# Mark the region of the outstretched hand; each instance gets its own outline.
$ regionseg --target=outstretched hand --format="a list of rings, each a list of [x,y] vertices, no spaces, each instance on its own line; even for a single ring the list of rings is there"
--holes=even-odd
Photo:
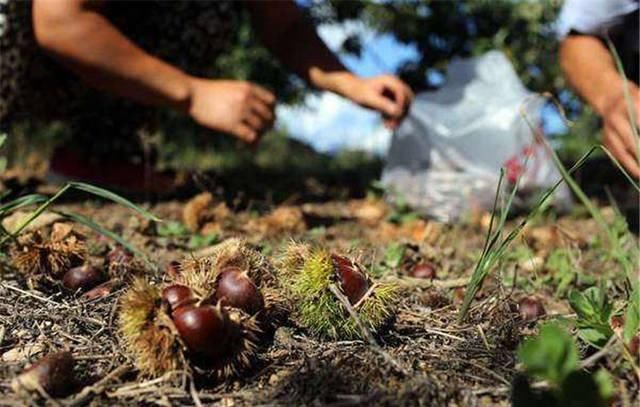
[[[603,121],[603,144],[610,150],[612,154],[633,177],[640,178],[640,168],[638,154],[638,143],[640,142],[634,134],[632,126],[634,125],[630,120],[628,107],[622,90],[611,97],[601,113]],[[632,113],[635,117],[635,126],[640,123],[640,93],[638,88],[635,84],[629,83],[632,108]]]
[[[196,79],[191,81],[191,95],[188,108],[189,115],[199,124],[210,129],[227,133],[239,139],[248,144],[254,144],[258,142],[263,133],[271,127],[275,117],[274,108],[276,99],[273,94],[261,86],[243,81]]]
[[[395,76],[389,75],[383,75],[370,78],[360,78],[352,75],[347,82],[342,85],[342,95],[356,103],[364,107],[378,111],[383,115],[385,124],[388,128],[395,129],[400,123],[406,114],[414,97],[414,95],[410,88],[401,80]]]

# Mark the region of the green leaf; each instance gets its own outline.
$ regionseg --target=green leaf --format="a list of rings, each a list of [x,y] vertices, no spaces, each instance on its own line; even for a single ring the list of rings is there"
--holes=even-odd
[[[210,246],[214,244],[218,241],[218,234],[208,234],[206,235],[193,235],[190,239],[187,246],[191,249],[198,249],[204,247]]]
[[[623,338],[625,343],[629,343],[635,335],[637,335],[640,330],[640,282],[636,282],[633,290],[629,299],[625,319],[623,333]]]
[[[399,267],[402,262],[406,250],[406,246],[401,243],[394,243],[389,245],[386,250],[384,256],[384,262],[388,267],[395,268]]]
[[[599,393],[603,400],[611,400],[615,396],[616,392],[615,385],[611,376],[609,372],[605,369],[601,368],[592,375],[598,387]]]
[[[542,379],[547,380],[555,386],[559,386],[566,377],[578,367],[578,351],[575,343],[573,339],[566,330],[555,324],[545,324],[540,330],[538,336],[527,339],[518,350],[518,358],[523,364],[526,371],[530,374]]]
[[[159,236],[166,237],[179,237],[187,235],[189,232],[187,228],[180,222],[174,221],[168,221],[170,222],[165,222],[157,225],[157,232]]]
[[[591,287],[582,292],[572,292],[569,296],[569,303],[578,316],[576,323],[578,329],[578,333],[581,338],[594,346],[599,347],[603,346],[613,334],[609,321],[613,312],[613,306],[608,300],[606,296],[600,288],[596,287]]]

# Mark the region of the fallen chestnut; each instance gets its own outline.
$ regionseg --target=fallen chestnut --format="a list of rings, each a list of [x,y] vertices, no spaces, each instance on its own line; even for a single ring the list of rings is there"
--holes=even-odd
[[[227,315],[224,309],[219,306],[205,305],[198,306],[189,305],[178,308],[173,314],[172,318],[180,336],[187,347],[192,353],[202,355],[209,358],[217,358],[223,356],[228,347],[230,336],[230,323]]]
[[[540,300],[532,296],[521,298],[518,304],[519,313],[522,319],[528,321],[534,320],[546,314],[546,312]]]
[[[162,294],[161,294],[164,301],[166,301],[169,307],[172,312],[183,306],[190,305],[194,304],[196,301],[190,288],[186,286],[177,284],[173,284],[163,289]]]
[[[242,272],[239,268],[232,267],[222,270],[219,276],[215,293],[216,300],[220,301],[225,305],[240,309],[250,314],[254,314],[260,311],[264,308],[264,303],[262,295],[257,287],[253,282],[246,272]]]
[[[22,390],[33,391],[43,390],[49,395],[53,397],[63,397],[69,395],[73,390],[75,383],[73,372],[75,361],[70,352],[62,351],[47,355],[25,370],[11,382],[11,386],[16,393]]]
[[[62,280],[63,286],[72,291],[76,291],[80,290],[85,291],[95,287],[104,281],[104,276],[98,269],[86,263],[85,265],[71,268],[63,275]]]
[[[343,292],[351,304],[357,303],[365,294],[369,288],[369,284],[367,278],[354,262],[342,256],[332,254],[331,257],[335,273],[336,273],[339,278]]]
[[[411,268],[409,275],[414,278],[425,279],[434,279],[436,276],[436,271],[434,266],[430,263],[418,263]]]

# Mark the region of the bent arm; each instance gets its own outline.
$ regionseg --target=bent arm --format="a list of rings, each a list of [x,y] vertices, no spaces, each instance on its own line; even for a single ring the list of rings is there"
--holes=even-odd
[[[354,76],[349,71],[327,47],[317,34],[314,27],[304,16],[297,6],[291,1],[270,2],[266,1],[247,1],[245,4],[251,15],[253,25],[265,46],[270,49],[280,61],[314,87],[342,94],[348,78]]]
[[[33,0],[33,24],[37,43],[46,51],[74,72],[84,81],[94,87],[146,104],[168,106],[181,111],[188,109],[190,94],[190,78],[182,71],[146,53],[129,40],[99,12],[94,3],[87,0]]]
[[[568,36],[562,42],[560,48],[560,60],[561,66],[569,82],[585,100],[598,114],[603,115],[611,101],[623,91],[623,79],[616,69],[615,63],[609,51],[601,41],[595,37],[583,35]]]

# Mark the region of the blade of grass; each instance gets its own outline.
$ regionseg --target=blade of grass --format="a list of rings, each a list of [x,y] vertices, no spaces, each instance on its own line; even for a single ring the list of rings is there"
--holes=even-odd
[[[30,194],[15,199],[11,201],[0,206],[0,217],[6,213],[28,206],[40,203],[46,201],[47,198],[45,196],[37,194]]]
[[[53,210],[53,212],[75,222],[83,225],[115,241],[137,256],[144,261],[147,266],[153,269],[156,267],[149,260],[147,256],[132,245],[122,237],[98,224],[91,219],[82,215],[76,213]]]
[[[75,189],[87,192],[114,202],[131,209],[137,212],[145,218],[152,221],[159,222],[163,221],[151,213],[123,197],[105,189],[81,182],[70,182],[69,185]]]
[[[462,322],[466,316],[472,302],[485,279],[491,269],[500,259],[510,244],[519,234],[523,230],[527,223],[539,213],[545,202],[566,179],[562,176],[551,188],[546,191],[519,225],[511,231],[495,250],[493,248],[494,244],[490,245],[488,250],[480,257],[465,291],[465,296],[458,317],[458,323]],[[567,172],[570,174],[583,165],[587,158],[595,151],[596,147],[594,146],[575,163]],[[513,190],[503,212],[508,212],[513,200],[515,194]],[[499,229],[496,232],[496,236],[504,226],[504,222],[501,222]],[[502,214],[501,220],[507,215]],[[497,243],[497,239],[493,242]]]
[[[69,183],[59,190],[53,196],[48,199],[33,212],[14,232],[13,235],[3,237],[0,241],[0,248],[10,237],[19,235],[21,231],[25,228],[34,220],[39,216],[56,200],[70,188]]]

